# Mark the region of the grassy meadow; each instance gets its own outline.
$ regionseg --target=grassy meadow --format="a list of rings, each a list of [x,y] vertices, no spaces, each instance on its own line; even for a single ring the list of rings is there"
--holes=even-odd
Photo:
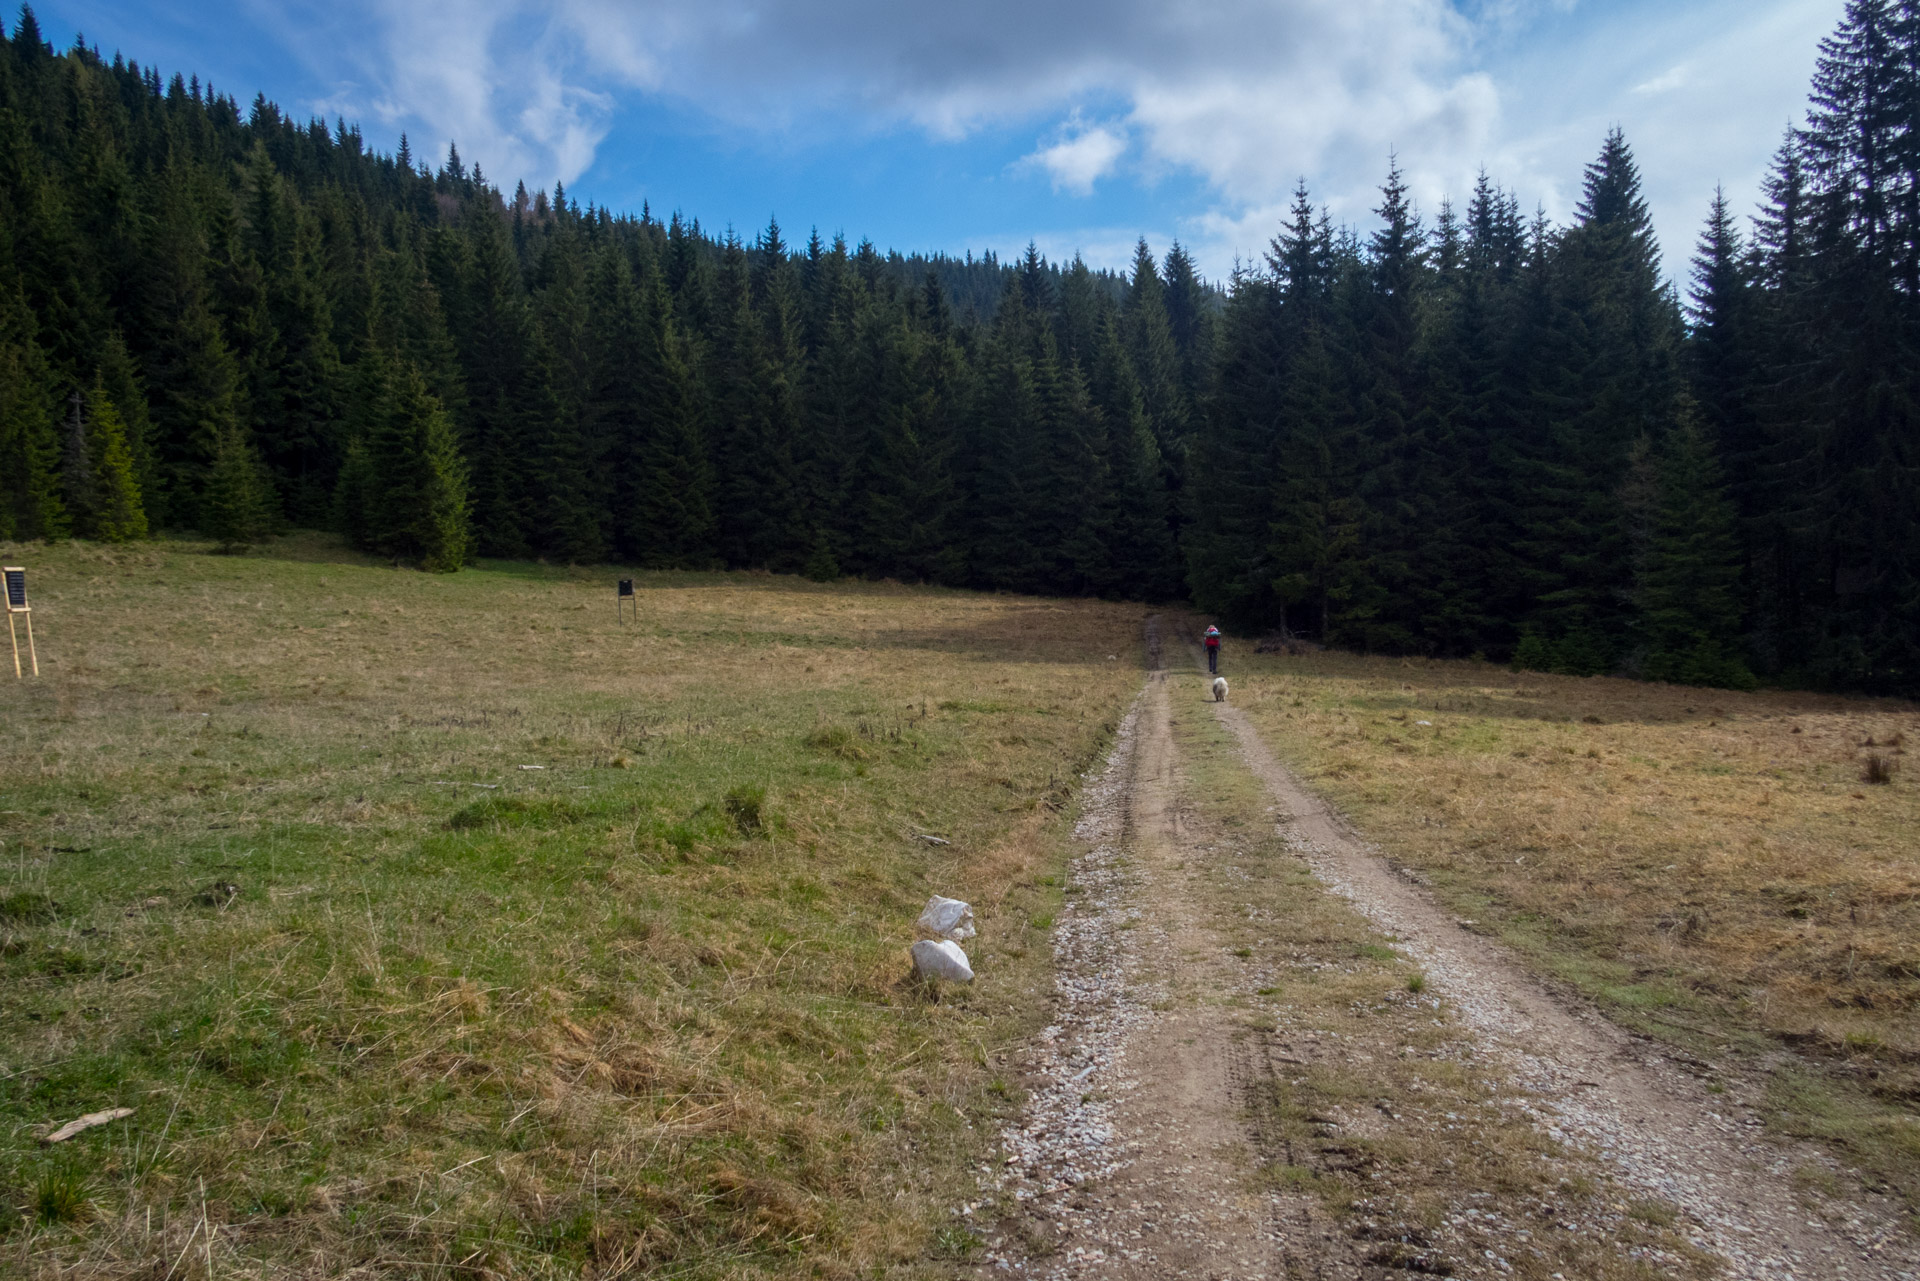
[[[495,564],[445,577],[391,570],[302,535],[246,557],[213,556],[194,544],[0,548],[29,569],[43,677],[0,686],[0,1267],[23,1275],[174,1276],[326,1274],[578,1276],[914,1275],[969,1242],[944,1224],[991,1127],[970,1125],[1007,1090],[984,1065],[1043,1012],[1050,923],[1076,775],[1094,763],[1140,680],[1138,607],[741,575],[637,575],[639,622],[616,623],[613,572]],[[982,919],[974,987],[931,996],[906,979],[913,918],[933,891],[971,899]],[[49,1147],[45,1134],[81,1114],[122,1106],[133,1114]]]
[[[1332,654],[1262,655],[1235,649],[1227,655],[1235,695],[1275,750],[1474,927],[1503,938],[1542,971],[1586,995],[1625,1025],[1680,1046],[1714,1087],[1738,1075],[1756,1082],[1772,1125],[1832,1141],[1868,1184],[1896,1190],[1920,1211],[1920,793],[1920,761],[1905,754],[1920,738],[1920,708],[1910,703],[1771,692],[1745,694],[1606,679],[1517,674],[1488,664],[1371,658]]]

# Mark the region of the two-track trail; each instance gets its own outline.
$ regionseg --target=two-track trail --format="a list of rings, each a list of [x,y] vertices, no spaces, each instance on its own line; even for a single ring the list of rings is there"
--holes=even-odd
[[[1018,1128],[1007,1132],[1008,1174],[1021,1211],[990,1247],[987,1269],[1008,1268],[1043,1277],[1283,1277],[1266,1198],[1245,1188],[1246,1133],[1233,1077],[1234,1019],[1215,997],[1225,981],[1219,950],[1195,895],[1184,892],[1183,837],[1169,722],[1167,673],[1155,672],[1124,723],[1105,774],[1092,786],[1077,836],[1092,847],[1074,865],[1072,894],[1056,922],[1057,1012],[1029,1066],[1030,1101]]]
[[[1891,1205],[1824,1200],[1813,1209],[1794,1184],[1794,1171],[1832,1158],[1761,1136],[1755,1121],[1601,1017],[1565,1005],[1494,943],[1471,933],[1390,868],[1275,758],[1232,704],[1208,705],[1263,788],[1298,871],[1296,891],[1363,922],[1422,967],[1429,990],[1367,1023],[1361,1036],[1317,1028],[1311,1015],[1263,1017],[1254,994],[1276,993],[1287,954],[1241,946],[1244,923],[1278,916],[1248,877],[1262,872],[1209,816],[1207,785],[1182,763],[1173,700],[1191,725],[1205,721],[1197,682],[1160,671],[1158,637],[1150,632],[1151,672],[1102,773],[1089,782],[1067,901],[1055,924],[1056,1014],[1023,1063],[1029,1102],[1004,1137],[1001,1210],[975,1274],[1078,1278],[1388,1278],[1423,1272],[1460,1276],[1563,1276],[1540,1248],[1556,1233],[1605,1263],[1589,1275],[1722,1275],[1741,1278],[1920,1278],[1920,1260]],[[1272,1177],[1308,1161],[1261,1112],[1293,1073],[1374,1073],[1425,1025],[1445,1026],[1507,1112],[1491,1111],[1580,1176],[1597,1206],[1656,1203],[1674,1208],[1667,1237],[1633,1236],[1625,1213],[1560,1224],[1575,1213],[1543,1192],[1544,1225],[1486,1199],[1429,1218],[1427,1232],[1384,1238],[1365,1198],[1331,1210],[1314,1190]],[[1367,1126],[1425,1124],[1418,1109],[1380,1099],[1381,1116],[1313,1115],[1318,1133],[1369,1134]],[[1446,1111],[1448,1142],[1481,1147],[1471,1114]],[[1294,946],[1295,965],[1321,966]]]
[[[1276,802],[1290,841],[1319,879],[1421,962],[1432,985],[1485,1049],[1504,1059],[1533,1093],[1552,1102],[1541,1110],[1541,1123],[1550,1133],[1599,1154],[1623,1185],[1678,1207],[1696,1244],[1725,1260],[1728,1275],[1744,1278],[1920,1278],[1920,1255],[1890,1201],[1856,1203],[1850,1213],[1832,1201],[1814,1218],[1793,1178],[1797,1170],[1833,1164],[1829,1156],[1808,1146],[1774,1140],[1759,1133],[1760,1119],[1708,1090],[1649,1042],[1635,1038],[1597,1014],[1558,999],[1499,945],[1463,928],[1453,916],[1400,876],[1269,751],[1244,714],[1227,704],[1214,711],[1237,738],[1243,757]]]

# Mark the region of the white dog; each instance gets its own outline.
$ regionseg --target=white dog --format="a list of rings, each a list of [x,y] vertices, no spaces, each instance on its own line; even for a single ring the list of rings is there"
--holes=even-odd
[[[1216,676],[1212,683],[1212,693],[1216,702],[1224,702],[1227,697],[1229,686],[1224,677]]]

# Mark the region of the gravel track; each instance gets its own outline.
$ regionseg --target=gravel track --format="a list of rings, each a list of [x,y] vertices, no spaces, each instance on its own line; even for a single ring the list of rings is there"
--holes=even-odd
[[[1765,1281],[1805,1278],[1920,1278],[1920,1254],[1901,1225],[1898,1208],[1884,1198],[1825,1199],[1811,1212],[1793,1174],[1804,1166],[1842,1174],[1832,1155],[1811,1145],[1763,1136],[1760,1118],[1725,1095],[1716,1096],[1651,1043],[1631,1036],[1592,1011],[1561,1003],[1502,947],[1470,931],[1399,874],[1270,752],[1244,714],[1229,703],[1213,709],[1237,739],[1246,763],[1268,788],[1285,836],[1321,881],[1402,945],[1424,967],[1429,984],[1531,1093],[1557,1102],[1534,1105],[1535,1122],[1552,1137],[1600,1156],[1623,1183],[1646,1195],[1671,1202],[1684,1212],[1694,1243],[1726,1260],[1729,1277]]]
[[[1001,1135],[1004,1163],[992,1178],[1000,1208],[975,1275],[1056,1278],[1343,1278],[1388,1275],[1366,1265],[1313,1198],[1252,1191],[1247,1177],[1255,1152],[1243,1102],[1254,1046],[1220,998],[1239,981],[1221,967],[1222,941],[1211,928],[1181,827],[1166,672],[1154,670],[1123,722],[1106,765],[1087,779],[1068,896],[1055,922],[1055,1017],[1027,1051],[1025,1109]],[[1545,1134],[1594,1155],[1621,1185],[1680,1208],[1682,1230],[1742,1281],[1839,1278],[1920,1280],[1920,1256],[1890,1201],[1815,1199],[1793,1177],[1807,1166],[1845,1175],[1824,1149],[1773,1139],[1730,1095],[1715,1095],[1652,1043],[1632,1037],[1591,1010],[1556,997],[1500,946],[1468,930],[1390,866],[1270,753],[1246,717],[1229,703],[1212,706],[1271,797],[1282,835],[1328,889],[1351,904],[1422,966],[1429,986],[1527,1099],[1526,1111]],[[1160,668],[1160,639],[1149,626],[1150,667]]]

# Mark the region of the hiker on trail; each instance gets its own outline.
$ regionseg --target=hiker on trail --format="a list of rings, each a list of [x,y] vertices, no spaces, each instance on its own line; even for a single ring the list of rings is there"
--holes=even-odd
[[[1207,655],[1209,674],[1217,674],[1218,668],[1218,658],[1222,635],[1216,625],[1209,625],[1205,632],[1203,637]]]

